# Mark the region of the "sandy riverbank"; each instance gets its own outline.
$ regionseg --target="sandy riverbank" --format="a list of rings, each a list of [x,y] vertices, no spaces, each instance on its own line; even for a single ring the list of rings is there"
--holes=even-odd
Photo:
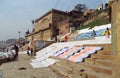
[[[28,56],[25,54],[20,54],[18,60],[17,61],[13,61],[11,62],[5,63],[0,66],[0,70],[3,74],[3,76],[2,74],[3,78],[63,78],[59,76],[49,68],[38,68],[36,69],[32,68],[32,66],[28,63],[30,63],[30,59],[35,58],[33,57]]]

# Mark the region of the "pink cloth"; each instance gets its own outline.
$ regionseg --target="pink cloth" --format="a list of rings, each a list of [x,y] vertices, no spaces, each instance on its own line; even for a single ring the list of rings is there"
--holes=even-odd
[[[82,52],[77,53],[74,55],[68,58],[69,59],[67,60],[74,61],[79,57],[83,57],[81,56],[92,50],[94,50],[95,47],[86,47],[86,48],[81,51]]]
[[[73,47],[73,48],[69,50],[66,52],[65,52],[58,57],[63,58],[70,53],[71,53],[81,48],[79,47]]]

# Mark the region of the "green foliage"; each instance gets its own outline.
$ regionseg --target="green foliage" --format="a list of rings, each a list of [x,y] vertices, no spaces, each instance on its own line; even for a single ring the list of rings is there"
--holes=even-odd
[[[85,29],[83,28],[88,28],[89,26],[90,29],[96,26],[98,26],[110,23],[108,20],[104,20],[103,19],[99,20],[96,20],[92,22],[88,23],[90,24],[80,26],[76,28],[76,30]]]
[[[87,11],[88,7],[84,4],[77,4],[74,8],[74,10],[82,12],[85,12],[86,9]]]

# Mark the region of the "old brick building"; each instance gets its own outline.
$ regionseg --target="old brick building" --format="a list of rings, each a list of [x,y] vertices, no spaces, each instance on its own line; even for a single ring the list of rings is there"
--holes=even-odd
[[[48,40],[49,40],[53,38],[59,34],[59,32],[58,25],[56,25],[60,22],[69,18],[70,20],[71,16],[70,18],[68,14],[67,13],[67,12],[60,11],[60,10],[53,9],[51,10],[39,18],[35,20],[34,25],[34,31],[32,33],[25,35],[26,39],[29,40],[33,38],[35,40],[45,40],[43,41]]]
[[[73,20],[67,19],[63,21],[59,23],[58,22],[59,35],[64,35],[68,33],[71,33],[75,28]]]
[[[73,10],[69,12],[68,11],[68,15],[72,17],[73,18],[67,19],[59,23],[58,24],[59,31],[59,35],[64,35],[68,33],[70,33],[75,30],[76,27],[80,25],[81,21],[78,20],[81,20],[84,15],[84,13],[79,11]]]

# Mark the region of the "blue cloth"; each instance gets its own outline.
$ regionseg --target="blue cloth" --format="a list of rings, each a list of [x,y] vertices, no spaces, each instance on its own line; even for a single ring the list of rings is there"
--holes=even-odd
[[[56,53],[52,56],[54,56],[58,57],[59,55],[67,51],[73,47],[66,47],[60,50]]]

